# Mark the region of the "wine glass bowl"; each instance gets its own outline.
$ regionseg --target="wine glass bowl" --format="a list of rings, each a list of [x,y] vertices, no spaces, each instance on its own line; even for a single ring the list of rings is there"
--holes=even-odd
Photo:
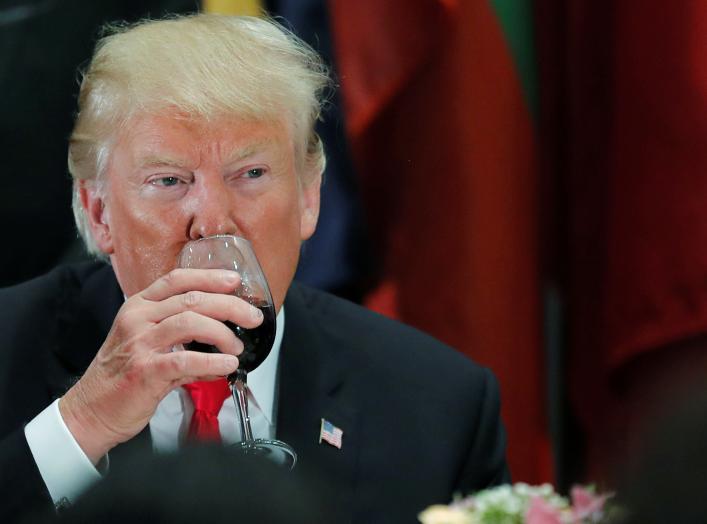
[[[263,314],[263,320],[259,326],[249,329],[243,328],[230,321],[223,322],[243,342],[244,350],[239,356],[239,368],[227,377],[236,406],[242,437],[242,441],[236,445],[245,453],[263,455],[290,468],[294,467],[296,460],[296,454],[290,446],[283,442],[276,440],[253,438],[248,413],[248,396],[247,373],[257,368],[268,356],[274,343],[276,332],[276,316],[274,304],[268,284],[261,267],[249,242],[244,238],[228,235],[217,235],[188,242],[183,248],[179,257],[178,264],[180,268],[221,269],[237,271],[241,281],[234,294],[259,309]],[[220,351],[215,346],[196,341],[192,341],[183,345],[187,350],[210,353]]]

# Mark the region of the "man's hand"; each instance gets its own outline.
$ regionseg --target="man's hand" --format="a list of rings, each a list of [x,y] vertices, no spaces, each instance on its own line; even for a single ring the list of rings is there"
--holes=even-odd
[[[254,328],[262,322],[262,312],[232,294],[241,282],[236,272],[220,270],[177,269],[157,280],[143,291],[129,298],[121,308],[105,341],[84,375],[61,399],[59,406],[64,421],[79,445],[94,464],[113,447],[133,437],[145,427],[160,401],[175,387],[198,380],[210,380],[232,373],[238,366],[237,355],[243,351],[243,344],[222,322],[227,320],[246,328]],[[172,351],[173,346],[194,340],[219,347],[221,354],[211,354],[188,351]]]

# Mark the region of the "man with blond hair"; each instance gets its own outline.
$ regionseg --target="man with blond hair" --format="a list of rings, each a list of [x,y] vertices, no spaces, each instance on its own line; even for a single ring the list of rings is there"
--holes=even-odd
[[[45,276],[0,292],[1,373],[0,422],[0,484],[5,500],[2,511],[12,516],[37,505],[71,503],[109,469],[128,445],[148,441],[156,451],[173,451],[183,445],[196,402],[182,386],[197,381],[211,381],[235,371],[244,345],[222,322],[253,329],[263,320],[258,310],[232,294],[239,281],[231,272],[217,270],[175,269],[178,254],[187,241],[226,233],[250,240],[269,282],[277,313],[277,334],[272,352],[250,380],[256,437],[279,438],[291,444],[299,455],[298,469],[328,480],[328,497],[348,522],[393,522],[409,520],[425,506],[508,479],[497,387],[493,374],[425,335],[329,295],[292,283],[301,244],[315,232],[325,154],[314,128],[330,78],[316,53],[273,21],[242,17],[197,15],[118,27],[100,41],[81,85],[78,114],[69,147],[69,167],[74,183],[73,205],[78,228],[90,252],[103,260],[58,268]],[[224,403],[217,417],[222,442],[238,442],[232,404]],[[192,340],[213,344],[221,353],[209,354],[172,349]],[[338,445],[321,438],[324,421],[342,437]]]

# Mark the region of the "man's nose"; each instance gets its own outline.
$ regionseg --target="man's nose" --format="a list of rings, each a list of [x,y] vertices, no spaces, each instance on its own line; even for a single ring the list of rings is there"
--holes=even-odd
[[[223,183],[204,183],[193,195],[191,204],[194,210],[189,229],[189,239],[194,240],[208,236],[228,234],[238,234],[238,229],[233,217],[234,213],[233,205],[228,190]]]

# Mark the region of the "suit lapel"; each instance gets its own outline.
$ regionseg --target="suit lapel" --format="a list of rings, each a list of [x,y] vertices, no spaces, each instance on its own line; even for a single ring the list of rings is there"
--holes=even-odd
[[[297,284],[293,284],[285,301],[286,321],[280,360],[277,426],[278,437],[292,446],[298,454],[297,470],[332,489],[327,495],[328,502],[349,519],[353,512],[353,495],[355,480],[355,467],[359,446],[357,440],[357,408],[349,377],[352,367],[347,358],[328,345],[317,324],[312,305],[308,303],[303,291]],[[343,430],[342,447],[338,449],[325,442],[319,443],[321,421],[322,417]]]

